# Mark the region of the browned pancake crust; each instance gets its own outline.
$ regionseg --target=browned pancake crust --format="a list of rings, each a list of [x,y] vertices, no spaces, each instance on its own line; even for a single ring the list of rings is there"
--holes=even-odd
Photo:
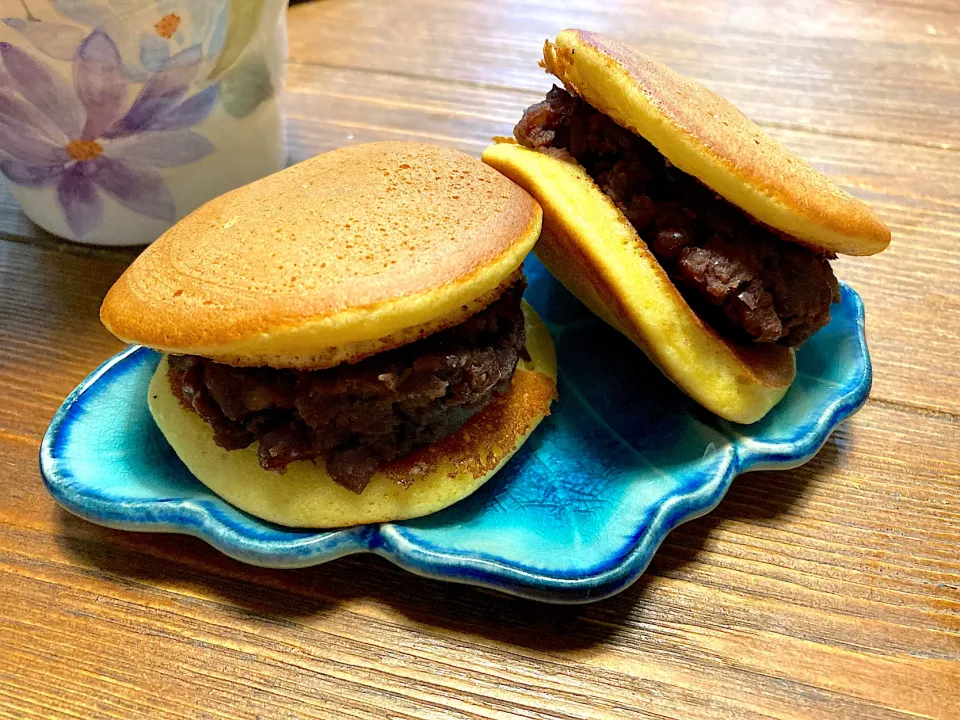
[[[540,208],[526,192],[476,159],[455,150],[405,141],[352,146],[321,155],[211,201],[177,224],[139,257],[109,292],[100,314],[105,324],[120,338],[166,351],[232,359],[237,363],[318,368],[324,365],[302,351],[358,345],[367,354],[384,349],[377,341],[389,335],[408,343],[424,333],[403,333],[420,325],[428,332],[463,320],[463,307],[498,288],[516,269],[540,232]]]
[[[757,219],[811,247],[827,251],[865,256],[880,251],[890,243],[890,231],[865,204],[834,185],[829,179],[770,137],[727,100],[627,45],[596,33],[565,29],[554,43],[546,42],[543,66],[568,88],[623,126],[631,129],[655,145],[679,169],[694,176]]]

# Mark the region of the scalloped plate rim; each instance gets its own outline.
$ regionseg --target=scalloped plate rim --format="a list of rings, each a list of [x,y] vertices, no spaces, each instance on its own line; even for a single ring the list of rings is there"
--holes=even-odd
[[[755,442],[724,421],[724,432],[731,436],[731,445],[709,479],[692,493],[673,495],[659,505],[647,524],[639,529],[627,545],[630,549],[592,573],[571,578],[556,574],[535,573],[481,554],[466,556],[416,543],[403,536],[404,526],[390,523],[316,532],[276,528],[295,535],[285,540],[256,540],[245,534],[232,515],[248,516],[216,497],[161,500],[120,500],[77,492],[55,452],[62,428],[82,395],[137,353],[154,352],[141,346],[131,346],[105,361],[69,394],[54,416],[44,436],[40,452],[40,472],[46,488],[59,504],[79,517],[107,527],[131,531],[181,534],[197,537],[229,557],[248,564],[277,569],[305,568],[357,553],[374,553],[415,574],[430,578],[479,586],[529,599],[568,604],[591,602],[616,594],[636,581],[643,573],[666,536],[679,525],[709,513],[722,500],[735,477],[744,472],[798,467],[817,454],[835,427],[865,404],[872,384],[872,368],[864,331],[864,307],[858,292],[842,281],[841,288],[850,298],[857,331],[857,349],[863,361],[862,373],[842,387],[817,419],[794,439],[775,444]],[[673,507],[694,500],[686,511],[674,512]]]

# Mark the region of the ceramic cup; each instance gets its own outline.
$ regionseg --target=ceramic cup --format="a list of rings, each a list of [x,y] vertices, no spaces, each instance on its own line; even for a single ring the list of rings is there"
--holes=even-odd
[[[0,0],[0,167],[24,212],[43,229],[75,241],[106,246],[152,243],[171,224],[211,198],[283,168],[286,156],[278,100],[286,59],[285,0]]]

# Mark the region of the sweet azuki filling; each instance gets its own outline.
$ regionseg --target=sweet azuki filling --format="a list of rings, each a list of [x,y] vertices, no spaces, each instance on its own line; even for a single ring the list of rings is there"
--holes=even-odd
[[[462,323],[397,349],[386,351],[353,364],[312,371],[260,367],[240,368],[196,356],[169,356],[169,378],[172,389],[185,407],[198,413],[213,428],[216,444],[231,451],[257,443],[260,466],[267,470],[283,472],[289,463],[299,460],[323,460],[333,480],[352,491],[360,494],[379,465],[448,436],[509,388],[519,358],[526,357],[524,320],[520,304],[526,281],[521,276],[494,302]]]
[[[829,321],[831,303],[839,301],[839,287],[828,260],[798,243],[783,239],[695,179],[672,166],[651,143],[619,125],[580,98],[555,86],[543,101],[528,108],[513,132],[519,144],[533,149],[550,148],[564,152],[576,160],[628,218],[692,308],[721,333],[734,339],[798,347]]]

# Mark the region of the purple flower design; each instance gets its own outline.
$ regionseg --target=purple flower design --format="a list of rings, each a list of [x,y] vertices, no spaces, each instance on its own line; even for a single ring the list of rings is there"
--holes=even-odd
[[[208,60],[216,61],[224,47],[231,0],[51,0],[53,7],[63,16],[85,28],[56,19],[42,20],[33,13],[25,0],[20,0],[23,17],[5,17],[2,22],[19,32],[39,51],[55,59],[71,61],[77,48],[92,28],[103,29],[120,48],[128,77],[135,82],[143,82],[149,73],[160,68],[178,51],[196,44]]]
[[[206,118],[220,97],[217,84],[188,97],[186,93],[202,62],[200,49],[188,48],[171,57],[163,68],[149,75],[133,102],[129,104],[128,83],[118,48],[105,32],[98,29],[89,34],[78,47],[73,61],[73,87],[34,58],[9,43],[0,44],[0,169],[9,180],[22,186],[36,188],[54,185],[66,220],[75,237],[82,238],[99,225],[102,217],[101,190],[134,212],[171,223],[176,218],[175,201],[157,169],[188,164],[207,156],[215,149],[211,140],[189,129]]]

